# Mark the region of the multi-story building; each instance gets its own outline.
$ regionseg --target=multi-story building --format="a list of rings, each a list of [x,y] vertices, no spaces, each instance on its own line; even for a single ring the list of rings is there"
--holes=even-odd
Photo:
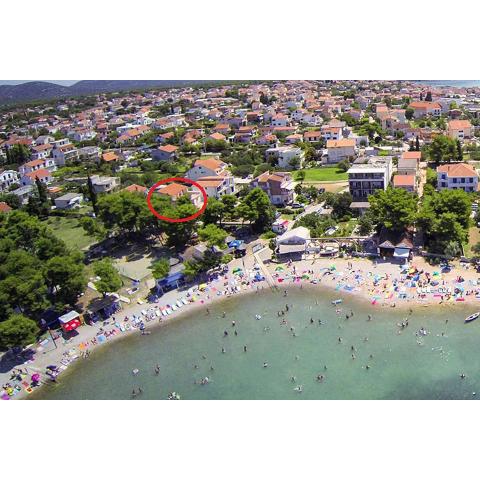
[[[253,180],[251,184],[253,188],[258,187],[266,192],[272,204],[280,206],[292,203],[295,197],[294,188],[295,185],[290,174],[285,172],[277,172],[271,173],[268,171],[263,173]]]
[[[442,165],[437,168],[437,186],[438,190],[447,189],[462,189],[467,192],[474,192],[478,190],[478,175],[476,169],[471,165],[464,163],[457,163],[455,164],[450,164]]]
[[[368,208],[368,196],[374,194],[378,189],[386,190],[389,184],[392,174],[392,157],[388,156],[378,156],[358,159],[347,172],[349,184],[349,190],[353,198],[351,208]]]

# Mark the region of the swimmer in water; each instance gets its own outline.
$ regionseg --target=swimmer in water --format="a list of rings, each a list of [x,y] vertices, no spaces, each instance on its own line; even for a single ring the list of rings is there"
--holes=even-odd
[[[232,326],[235,327],[236,325],[236,323],[233,319],[232,324]]]
[[[460,376],[461,379],[465,379],[466,377],[467,376],[463,373],[461,373]]]
[[[226,353],[225,347],[224,349],[223,346],[221,351],[223,354]]]
[[[225,318],[226,317],[226,313],[225,310],[222,314],[222,318]]]
[[[371,368],[369,367],[371,366],[367,365],[365,366],[366,370],[369,370]]]
[[[267,368],[268,367],[268,363],[266,362],[263,363],[263,368]]]
[[[247,345],[244,345],[243,350],[246,354],[247,351]]]
[[[371,321],[372,317],[369,313],[368,316],[368,321]]]
[[[209,308],[206,308],[206,314],[209,315],[210,313],[210,312]]]
[[[342,339],[340,336],[338,339],[338,343],[342,343]]]
[[[296,382],[296,377],[295,376],[291,376],[291,382],[294,383]]]
[[[224,337],[228,336],[228,333],[225,329],[224,333]]]
[[[314,322],[313,318],[310,318],[310,324],[313,324]]]

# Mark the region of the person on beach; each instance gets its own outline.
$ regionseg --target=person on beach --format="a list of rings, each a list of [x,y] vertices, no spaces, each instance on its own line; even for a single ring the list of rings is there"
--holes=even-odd
[[[209,308],[206,308],[206,314],[209,315],[210,313],[210,312]]]
[[[226,313],[225,310],[222,314],[222,318],[225,318],[226,317]]]

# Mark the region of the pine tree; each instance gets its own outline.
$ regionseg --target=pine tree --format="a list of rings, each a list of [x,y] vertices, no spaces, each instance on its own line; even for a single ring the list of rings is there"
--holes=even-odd
[[[415,149],[416,151],[420,151],[420,145],[419,138],[420,137],[416,136],[415,143]]]
[[[463,155],[462,146],[460,140],[457,139],[456,143],[457,149],[457,159],[458,161],[462,161],[463,159]]]
[[[93,184],[90,175],[88,177],[87,183],[89,195],[90,201],[91,199],[93,209],[96,216],[98,216],[97,195],[93,186]]]
[[[45,184],[40,181],[38,177],[35,178],[35,183],[38,191],[38,195],[39,199],[42,204],[48,202],[47,188],[46,188]]]
[[[432,100],[432,95],[431,91],[428,91],[425,98],[425,101],[431,102]]]

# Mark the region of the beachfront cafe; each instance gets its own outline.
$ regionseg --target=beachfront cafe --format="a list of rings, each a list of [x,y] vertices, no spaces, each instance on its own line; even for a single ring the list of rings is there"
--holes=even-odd
[[[156,284],[157,292],[163,295],[164,293],[173,289],[179,288],[180,286],[184,285],[185,281],[184,279],[184,275],[182,271],[178,271],[176,272],[171,272],[165,277],[161,279],[157,280]]]
[[[83,322],[82,315],[73,310],[59,317],[58,319],[61,327],[64,332],[67,333],[77,329]]]
[[[413,238],[411,232],[407,231],[401,232],[400,233],[389,231],[382,229],[379,236],[377,244],[377,253],[383,258],[390,258],[397,259],[402,262],[407,263],[413,249]]]
[[[120,299],[113,295],[107,295],[109,296],[94,299],[88,306],[86,313],[89,320],[95,322],[101,320],[106,319],[117,312],[121,309]]]

